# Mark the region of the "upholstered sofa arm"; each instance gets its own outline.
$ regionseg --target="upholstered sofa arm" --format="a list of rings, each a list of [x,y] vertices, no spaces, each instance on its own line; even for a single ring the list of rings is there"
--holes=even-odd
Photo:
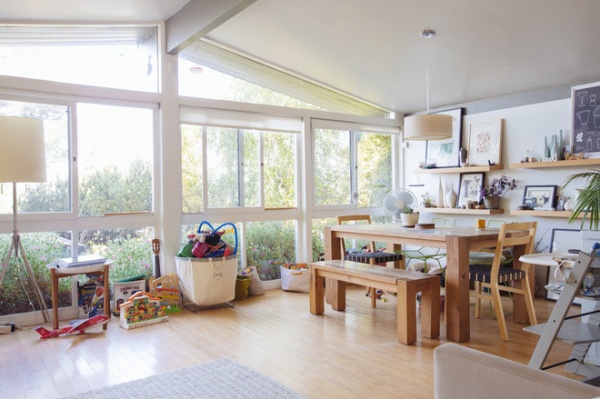
[[[467,399],[471,398],[500,399],[512,398],[545,399],[556,398],[567,399],[600,397],[600,388],[561,376],[537,369],[506,359],[455,344],[449,343],[437,347],[434,351],[434,399]]]

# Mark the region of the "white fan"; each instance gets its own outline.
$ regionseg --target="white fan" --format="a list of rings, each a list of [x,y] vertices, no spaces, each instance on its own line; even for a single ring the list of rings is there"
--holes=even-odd
[[[401,221],[401,217],[400,215],[405,207],[416,208],[418,204],[415,194],[409,190],[402,188],[391,190],[384,198],[383,203],[385,214],[395,221]]]

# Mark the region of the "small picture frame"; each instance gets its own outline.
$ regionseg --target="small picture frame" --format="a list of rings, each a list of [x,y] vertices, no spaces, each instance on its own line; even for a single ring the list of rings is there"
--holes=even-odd
[[[470,123],[468,153],[469,160],[468,161],[471,166],[501,164],[502,135],[503,125],[503,119],[498,119],[494,120],[479,121]]]
[[[468,207],[469,203],[472,202],[480,203],[482,196],[482,191],[484,184],[485,173],[462,173],[460,176],[460,180],[457,207],[459,208]]]
[[[523,205],[527,205],[530,209],[545,210],[553,210],[556,205],[556,199],[557,185],[529,185],[524,187]]]
[[[452,116],[453,120],[452,125],[452,138],[441,140],[428,140],[426,143],[426,147],[425,164],[435,168],[458,167],[460,164],[459,150],[462,144],[462,122],[463,108],[459,108],[438,112],[435,114],[444,114]]]

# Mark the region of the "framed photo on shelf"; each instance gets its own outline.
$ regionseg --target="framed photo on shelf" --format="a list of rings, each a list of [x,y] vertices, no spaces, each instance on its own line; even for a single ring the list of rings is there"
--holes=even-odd
[[[438,112],[435,114],[444,114],[452,116],[452,138],[444,140],[430,140],[426,141],[426,145],[425,164],[430,166],[439,168],[452,167],[457,167],[460,165],[459,152],[462,142],[462,124],[463,108],[459,108]]]
[[[461,173],[460,178],[457,206],[458,208],[462,208],[462,206],[468,207],[469,202],[474,201],[478,203],[481,201],[485,174],[483,173]]]
[[[571,229],[553,228],[552,230],[549,248],[549,252],[560,253],[569,253],[570,250],[579,250],[581,246],[580,229]],[[550,285],[558,282],[555,276],[555,271],[558,266],[550,266],[548,269],[547,284]],[[550,290],[546,290],[546,299],[556,301],[560,295]],[[581,303],[581,299],[576,298],[573,303]],[[567,277],[571,269],[566,269],[566,273],[565,277]]]
[[[523,204],[528,206],[533,209],[537,209],[541,210],[555,208],[557,187],[556,185],[529,185],[524,188]]]
[[[501,159],[503,119],[491,120],[472,122],[469,130],[468,161],[471,166],[482,165],[501,164]]]
[[[572,113],[572,129],[571,152],[573,154],[584,153],[585,158],[600,158],[600,112],[598,106],[600,103],[600,82],[572,87],[571,91]]]

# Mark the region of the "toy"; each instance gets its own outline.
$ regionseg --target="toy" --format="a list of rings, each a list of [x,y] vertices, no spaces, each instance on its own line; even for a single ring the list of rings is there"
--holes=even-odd
[[[156,279],[150,278],[149,283],[149,287],[150,295],[160,298],[160,304],[165,307],[165,312],[168,313],[181,312],[179,305],[181,302],[181,296],[179,288],[179,277],[175,274],[169,274]]]
[[[161,298],[152,296],[146,292],[140,291],[130,297],[129,300],[121,305],[120,314],[120,326],[126,329],[130,329],[152,324],[168,321],[168,317],[165,312],[165,307],[160,305]]]
[[[43,327],[38,327],[34,330],[39,333],[41,337],[39,338],[42,339],[51,338],[61,336],[66,336],[76,334],[83,334],[87,328],[96,325],[101,325],[109,321],[110,317],[106,315],[100,314],[87,319],[73,321],[71,325],[65,327],[50,331]]]

